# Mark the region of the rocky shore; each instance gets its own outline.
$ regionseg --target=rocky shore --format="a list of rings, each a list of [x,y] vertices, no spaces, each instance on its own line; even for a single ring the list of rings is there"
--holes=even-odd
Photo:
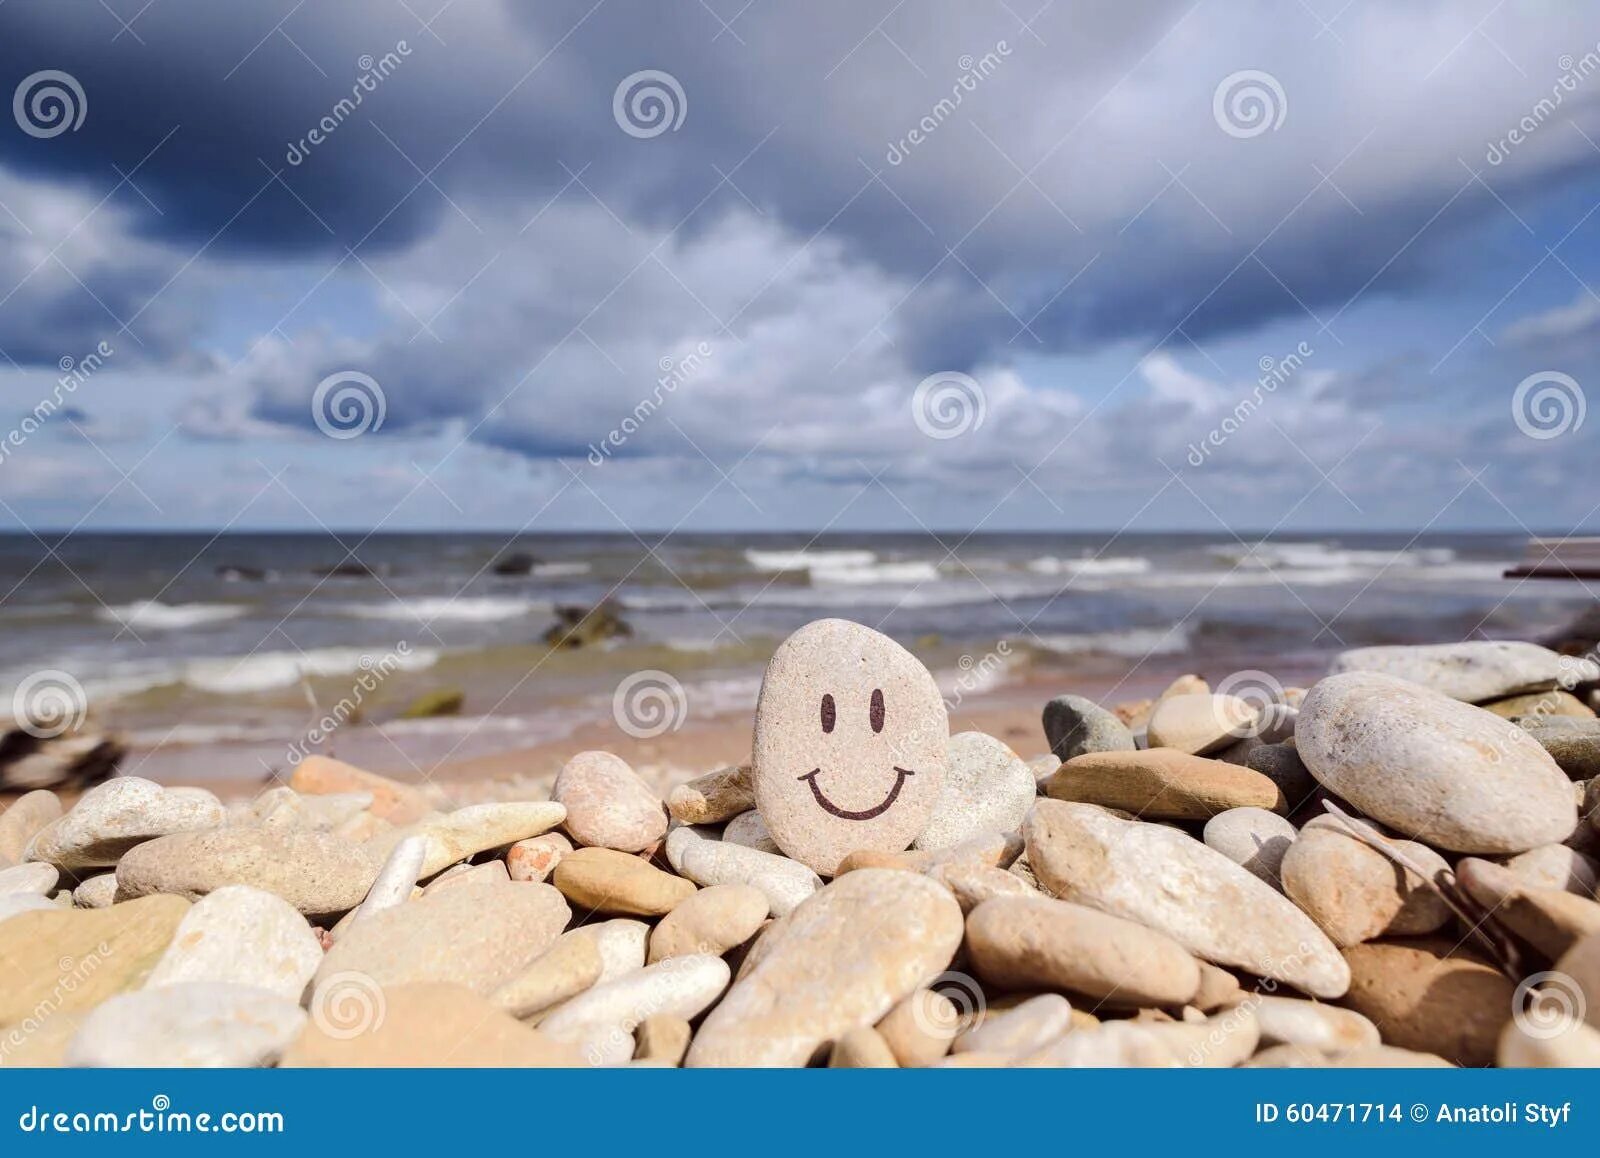
[[[459,804],[437,787],[408,784],[314,755],[286,782],[241,800],[124,775],[89,788],[69,809],[48,789],[23,794],[0,817],[0,1066],[1600,1066],[1600,665],[1525,642],[1484,642],[1349,650],[1310,688],[1283,686],[1268,671],[1237,672],[1213,686],[1186,675],[1153,700],[1105,704],[1066,694],[1042,706],[1042,730],[1022,754],[982,731],[950,734],[947,707],[926,668],[892,640],[845,620],[818,620],[784,641],[765,673],[748,760],[662,791],[615,754],[589,750],[568,760],[546,798]]]

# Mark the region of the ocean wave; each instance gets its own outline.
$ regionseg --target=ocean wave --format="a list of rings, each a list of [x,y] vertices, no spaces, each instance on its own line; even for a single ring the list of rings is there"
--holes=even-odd
[[[247,607],[232,604],[204,603],[165,604],[155,600],[142,600],[122,605],[103,607],[96,612],[97,619],[120,624],[132,631],[182,630],[207,624],[235,619],[247,613]]]
[[[409,672],[423,670],[437,662],[439,653],[432,649],[411,649],[405,654],[358,649],[329,647],[302,651],[259,652],[252,655],[187,661],[181,666],[180,682],[199,691],[223,695],[251,693],[292,686],[303,677],[330,677],[356,674],[386,667]]]
[[[1344,548],[1333,542],[1314,541],[1303,543],[1261,543],[1241,545],[1216,545],[1207,550],[1213,556],[1243,567],[1266,569],[1319,570],[1362,568],[1416,568],[1437,566],[1454,562],[1457,553],[1449,548],[1438,547],[1385,550]]]
[[[1188,628],[1176,625],[1171,628],[1136,628],[1104,632],[1053,634],[1027,640],[1052,652],[1067,655],[1098,654],[1138,659],[1149,656],[1184,654],[1189,648],[1190,641]]]
[[[1109,577],[1139,575],[1150,572],[1152,565],[1149,559],[1137,556],[1063,559],[1051,556],[1032,559],[1027,565],[1028,570],[1037,574],[1095,577]]]
[[[343,614],[362,619],[400,620],[428,623],[433,621],[488,622],[519,618],[536,610],[549,612],[552,608],[552,603],[519,598],[486,596],[469,598],[427,597],[339,605],[337,610]]]
[[[861,586],[882,585],[913,585],[938,581],[939,573],[935,564],[927,561],[900,562],[874,563],[862,565],[814,566],[809,573],[812,584]]]
[[[583,575],[590,573],[591,567],[590,563],[579,561],[562,561],[541,563],[534,565],[530,573],[535,577],[554,578]]]
[[[876,553],[868,550],[813,550],[809,549],[764,551],[748,549],[743,552],[746,562],[755,570],[780,572],[832,568],[868,567],[877,561]]]

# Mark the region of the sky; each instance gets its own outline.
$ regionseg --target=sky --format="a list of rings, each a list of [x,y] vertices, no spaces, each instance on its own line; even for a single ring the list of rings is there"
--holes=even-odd
[[[1167,2],[780,0],[344,0],[107,0],[0,4],[0,82],[14,94],[0,148],[0,529],[985,530],[1600,530],[1592,468],[1600,420],[1585,413],[1600,365],[1600,9],[1563,3]]]

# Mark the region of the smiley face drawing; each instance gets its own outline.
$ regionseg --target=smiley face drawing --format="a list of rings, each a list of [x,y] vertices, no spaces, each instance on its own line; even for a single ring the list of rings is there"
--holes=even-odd
[[[949,736],[947,711],[931,673],[910,653],[883,634],[847,620],[825,619],[804,626],[782,642],[766,668],[755,717],[752,777],[758,812],[783,853],[830,877],[843,857],[857,850],[904,851],[927,825],[943,785]]]

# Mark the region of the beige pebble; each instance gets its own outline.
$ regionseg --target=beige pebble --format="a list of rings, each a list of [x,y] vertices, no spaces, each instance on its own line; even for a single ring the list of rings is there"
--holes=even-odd
[[[564,835],[557,831],[513,843],[508,850],[505,861],[511,881],[541,883],[547,880],[562,857],[572,852],[574,847],[571,841]]]
[[[1251,769],[1166,748],[1146,750],[1090,753],[1067,760],[1044,787],[1050,798],[1124,810],[1147,820],[1205,820],[1231,810],[1249,807],[1284,812],[1289,807],[1279,787],[1267,776]]]
[[[1072,1028],[1072,1007],[1067,999],[1058,994],[1047,993],[1032,997],[1009,1009],[985,1017],[981,1023],[959,1035],[951,1046],[954,1054],[973,1052],[1016,1057],[1040,1051]]]
[[[828,1068],[897,1068],[898,1063],[892,1050],[879,1032],[871,1027],[857,1027],[847,1031],[833,1042],[828,1057]]]
[[[592,936],[575,936],[569,933],[558,938],[554,945],[494,991],[492,998],[495,1005],[520,1018],[532,1017],[581,993],[601,981],[604,965],[598,939]]]
[[[1259,710],[1244,699],[1235,696],[1196,692],[1162,697],[1152,712],[1147,725],[1150,749],[1167,748],[1194,755],[1203,755],[1224,747],[1249,733],[1257,722]]]
[[[972,1019],[972,1011],[983,999],[975,981],[966,978],[966,983],[957,994],[961,1004],[937,989],[919,989],[901,1000],[874,1027],[889,1048],[898,1065],[904,1068],[926,1067],[948,1054],[955,1038]]]
[[[564,823],[567,832],[581,845],[638,853],[661,839],[667,830],[667,814],[660,798],[621,758],[605,751],[583,751],[570,758],[557,776],[552,791],[552,799],[567,808]]]
[[[720,956],[753,936],[770,914],[769,902],[761,891],[749,885],[717,885],[700,890],[677,905],[660,921],[651,934],[647,961],[653,963],[671,957],[700,953]]]
[[[683,825],[710,825],[730,820],[739,814],[754,809],[755,800],[750,778],[750,765],[739,765],[721,769],[677,786],[668,794],[667,807],[672,818]]]
[[[636,856],[604,848],[580,848],[562,858],[555,868],[552,879],[555,886],[572,904],[580,915],[596,912],[641,916],[663,916],[696,892],[695,882],[662,871]]]
[[[680,1065],[687,1051],[692,1035],[690,1023],[684,1017],[673,1014],[653,1014],[640,1022],[635,1034],[636,1042],[634,1060],[659,1062],[674,1067]]]

